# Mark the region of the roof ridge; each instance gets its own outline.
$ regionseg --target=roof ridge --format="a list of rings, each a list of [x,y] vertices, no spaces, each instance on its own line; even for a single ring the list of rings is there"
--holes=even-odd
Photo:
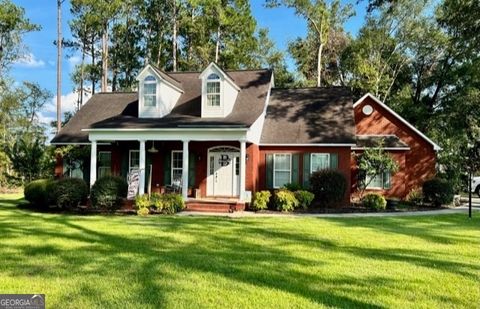
[[[222,71],[229,72],[238,72],[257,71],[272,71],[272,69],[268,68],[261,68],[257,69],[234,69],[224,70]],[[196,73],[200,74],[204,71],[178,71],[174,72],[164,72],[167,74],[178,74],[187,73],[191,74]]]
[[[349,89],[349,87],[345,86],[323,86],[319,87],[315,86],[306,86],[304,87],[275,87],[271,89],[274,90],[290,90],[309,89],[331,89],[335,88],[342,89]]]

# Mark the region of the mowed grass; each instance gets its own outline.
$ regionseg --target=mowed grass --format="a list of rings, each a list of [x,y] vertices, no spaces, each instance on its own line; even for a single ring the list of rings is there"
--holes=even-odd
[[[48,308],[316,308],[320,307],[369,308],[477,308],[480,303],[480,213],[475,213],[471,221],[464,215],[445,215],[426,217],[354,218],[250,218],[234,219],[206,217],[155,216],[144,218],[133,216],[84,216],[40,213],[17,208],[22,198],[18,195],[2,195],[0,201],[0,293],[45,293]]]

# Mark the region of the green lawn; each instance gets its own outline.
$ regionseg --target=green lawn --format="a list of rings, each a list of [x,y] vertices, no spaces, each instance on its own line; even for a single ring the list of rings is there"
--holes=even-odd
[[[473,308],[480,304],[480,213],[475,213],[474,220],[468,220],[465,215],[448,215],[424,217],[358,218],[253,218],[233,219],[206,217],[155,216],[144,218],[133,216],[80,216],[37,213],[17,208],[21,196],[3,195],[0,199],[0,293],[46,293],[47,307],[110,308],[195,308],[202,307],[225,308],[299,308],[320,307],[419,308],[458,307]]]

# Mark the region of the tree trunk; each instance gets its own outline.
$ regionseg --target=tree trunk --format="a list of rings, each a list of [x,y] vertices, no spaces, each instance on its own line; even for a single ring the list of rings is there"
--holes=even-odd
[[[61,96],[62,92],[61,88],[62,76],[62,37],[61,16],[62,10],[61,12],[61,7],[63,0],[57,0],[57,98],[56,102],[57,106],[56,105],[57,121],[57,134],[61,128]]]
[[[102,70],[101,87],[101,91],[103,92],[107,92],[108,80],[108,23],[105,23],[104,26],[102,37]]]
[[[323,45],[325,44],[321,43],[318,50],[317,61],[317,87],[321,87],[321,62],[323,47]]]
[[[83,105],[83,101],[84,83],[84,69],[85,55],[85,51],[83,47],[82,48],[82,55],[80,73],[80,95],[79,105],[77,106],[77,110],[79,110]]]
[[[221,33],[220,25],[218,25],[217,30],[217,38],[216,42],[215,57],[215,62],[218,63],[219,59],[219,51],[220,47]]]
[[[91,63],[93,70],[95,67],[95,47],[94,38],[94,34],[92,34],[91,49],[91,57],[92,61]],[[91,72],[92,93],[92,97],[95,93],[96,83],[96,79],[95,72]]]
[[[177,15],[176,8],[176,0],[172,0],[173,4],[173,29],[172,48],[173,68],[173,72],[176,72],[177,68],[177,19],[176,21],[177,18],[176,13]]]

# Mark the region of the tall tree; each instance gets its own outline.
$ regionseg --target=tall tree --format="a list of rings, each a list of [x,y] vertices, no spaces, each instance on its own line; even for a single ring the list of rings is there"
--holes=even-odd
[[[328,41],[328,37],[332,29],[337,29],[345,20],[351,16],[352,9],[350,5],[342,6],[340,0],[333,0],[329,6],[325,0],[266,0],[267,7],[277,7],[281,5],[294,9],[296,14],[306,19],[308,25],[309,37],[304,41],[297,39],[297,42],[291,46],[291,50],[297,49],[303,45],[305,47],[316,46],[316,84],[318,88],[322,85],[322,61],[323,51]]]
[[[61,88],[62,80],[62,45],[63,41],[62,32],[62,23],[61,19],[62,13],[62,4],[65,0],[57,0],[57,96],[56,101],[57,123],[57,127],[56,129],[58,133],[61,128],[61,102],[62,92]]]

